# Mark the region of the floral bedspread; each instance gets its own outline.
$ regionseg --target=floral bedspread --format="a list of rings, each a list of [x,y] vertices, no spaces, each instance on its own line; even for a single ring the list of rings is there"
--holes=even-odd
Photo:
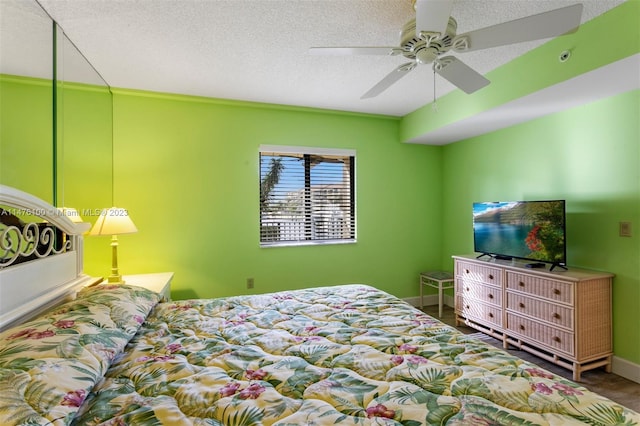
[[[0,426],[23,425],[66,425],[72,422],[78,410],[95,384],[102,379],[114,359],[136,333],[153,307],[158,303],[159,295],[141,288],[126,286],[103,285],[81,290],[75,300],[59,306],[33,320],[0,333]]]
[[[364,285],[347,285],[242,297],[162,303],[157,305],[122,354],[118,355],[103,379],[90,391],[73,424],[82,425],[419,425],[568,425],[572,424],[617,425],[640,423],[640,415],[580,386],[461,333],[388,294]]]

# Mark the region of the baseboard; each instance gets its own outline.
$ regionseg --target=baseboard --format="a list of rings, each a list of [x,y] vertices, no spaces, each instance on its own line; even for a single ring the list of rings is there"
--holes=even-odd
[[[409,298],[403,298],[402,300],[406,302],[415,307],[420,308],[420,297],[411,297]],[[426,303],[426,299],[425,297],[425,301]]]
[[[612,371],[613,373],[632,381],[640,384],[640,365],[616,356],[613,356],[612,363]]]
[[[438,295],[424,295],[424,306],[438,305]],[[420,296],[416,297],[411,297],[401,299],[413,306],[420,308]],[[444,305],[452,307],[454,306],[454,298],[451,296],[445,294],[443,298]]]
[[[640,383],[640,364],[637,364],[620,357],[613,356],[612,363],[612,372],[617,375],[637,383]],[[424,306],[437,305],[438,303],[438,295],[424,295]],[[420,297],[412,297],[408,298],[404,298],[403,300],[415,307],[420,308]],[[444,295],[444,305],[454,307],[454,299],[452,296]]]

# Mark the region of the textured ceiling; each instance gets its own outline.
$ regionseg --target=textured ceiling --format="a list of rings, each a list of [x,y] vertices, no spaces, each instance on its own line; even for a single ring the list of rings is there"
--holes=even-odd
[[[110,86],[114,87],[290,105],[401,116],[411,112],[433,100],[434,78],[430,66],[421,66],[376,98],[361,101],[359,97],[404,60],[397,57],[338,57],[308,55],[307,48],[317,46],[398,46],[399,29],[415,15],[409,0],[74,0],[39,0],[39,4],[59,23],[68,36]],[[452,14],[458,22],[459,33],[576,3],[564,0],[456,0]],[[541,42],[531,42],[456,55],[471,67],[484,74],[539,45]],[[583,23],[620,4],[621,0],[584,0]],[[437,76],[436,92],[439,97],[455,88]],[[30,0],[0,0],[4,3],[27,4]]]

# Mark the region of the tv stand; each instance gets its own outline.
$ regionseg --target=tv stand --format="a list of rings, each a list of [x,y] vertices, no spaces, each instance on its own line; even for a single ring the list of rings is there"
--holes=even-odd
[[[548,361],[573,371],[573,381],[580,381],[580,375],[584,371],[600,367],[611,373],[612,352],[612,330],[611,291],[613,274],[572,268],[567,271],[552,271],[528,268],[524,262],[497,263],[491,260],[476,259],[474,255],[454,256],[455,282],[455,307],[456,325],[464,324],[501,340],[505,349],[511,346],[531,353]]]
[[[510,261],[514,259],[510,256],[500,255],[496,255],[493,257],[497,260]]]
[[[569,269],[567,267],[563,265],[558,263],[554,263],[550,268],[550,271],[553,271],[556,266],[561,268],[566,271]]]
[[[489,253],[482,253],[477,256],[476,255],[476,259],[480,259],[486,256],[492,259],[507,261],[510,261],[514,259],[510,256],[501,255],[497,255]]]

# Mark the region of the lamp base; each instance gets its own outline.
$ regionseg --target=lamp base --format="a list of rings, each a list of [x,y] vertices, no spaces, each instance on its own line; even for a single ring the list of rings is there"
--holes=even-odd
[[[125,284],[125,281],[123,280],[121,275],[109,275],[111,276],[107,277],[107,283],[112,284]]]
[[[125,283],[118,269],[117,252],[118,244],[117,235],[113,234],[111,243],[112,251],[112,262],[111,275],[107,278],[107,282],[111,284],[123,284]]]

